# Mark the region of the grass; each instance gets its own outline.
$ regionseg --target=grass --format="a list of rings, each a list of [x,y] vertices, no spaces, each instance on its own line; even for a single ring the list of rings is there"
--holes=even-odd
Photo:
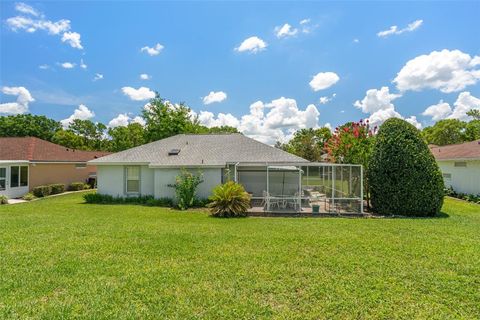
[[[83,205],[82,194],[71,194],[22,204],[0,207],[0,319],[49,318],[125,319],[138,318],[183,319],[265,319],[376,319],[415,318],[444,319],[453,318],[480,319],[480,206],[449,198],[445,202],[442,218],[426,219],[253,218],[239,219],[215,219],[200,211],[182,212],[159,208],[130,205]]]

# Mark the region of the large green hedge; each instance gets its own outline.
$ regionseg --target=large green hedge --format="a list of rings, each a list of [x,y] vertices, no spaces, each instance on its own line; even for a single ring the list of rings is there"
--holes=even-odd
[[[392,118],[386,121],[379,129],[370,162],[369,169],[369,178],[372,208],[374,212],[387,215],[426,216],[432,216],[439,213],[443,203],[444,185],[441,173],[437,164],[428,147],[421,137],[419,131],[412,125],[401,119]]]

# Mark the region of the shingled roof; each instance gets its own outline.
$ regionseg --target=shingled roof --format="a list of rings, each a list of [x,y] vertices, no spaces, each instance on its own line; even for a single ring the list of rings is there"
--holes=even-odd
[[[2,137],[0,140],[0,160],[24,160],[40,162],[84,162],[110,154],[109,152],[93,151],[82,151],[64,147],[35,137]]]
[[[271,163],[292,162],[309,162],[304,159],[279,149],[272,147],[240,134],[210,134],[200,135],[180,134],[107,156],[88,162],[92,164],[105,164],[126,163],[147,164],[153,166],[223,166],[228,163],[245,162],[267,162]]]
[[[477,141],[473,141],[460,144],[441,146],[435,146],[433,145],[429,146],[431,151],[436,159],[437,160],[480,160],[480,140],[475,140]]]

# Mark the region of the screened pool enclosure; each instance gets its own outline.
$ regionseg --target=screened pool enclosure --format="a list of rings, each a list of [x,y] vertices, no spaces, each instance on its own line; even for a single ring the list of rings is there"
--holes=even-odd
[[[257,213],[265,212],[272,213],[334,213],[363,214],[363,170],[361,165],[322,163],[284,163],[280,164],[236,163],[228,167],[233,179],[243,185],[245,189],[252,197],[252,212]]]

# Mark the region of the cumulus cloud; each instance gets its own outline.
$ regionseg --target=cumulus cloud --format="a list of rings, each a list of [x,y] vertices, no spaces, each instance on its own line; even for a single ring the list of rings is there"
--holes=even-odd
[[[267,45],[267,43],[258,37],[254,36],[253,36],[244,40],[235,50],[239,52],[246,52],[257,53],[266,49]]]
[[[379,37],[387,37],[391,35],[398,35],[407,32],[411,32],[417,29],[422,25],[423,21],[424,20],[416,20],[409,24],[405,28],[399,29],[398,26],[394,25],[389,28],[389,29],[382,31],[378,32],[377,35]]]
[[[137,89],[136,89],[132,87],[122,87],[122,92],[132,100],[137,101],[139,101],[151,99],[155,97],[155,92],[146,87],[141,87]]]
[[[320,113],[313,104],[309,105],[303,110],[299,109],[295,100],[282,97],[267,103],[260,101],[255,102],[250,105],[250,112],[238,118],[230,114],[220,113],[216,116],[212,113],[207,111],[203,111],[198,114],[199,121],[204,125],[209,127],[216,126],[227,125],[235,127],[245,135],[265,143],[272,145],[277,141],[285,141],[289,139],[295,130],[304,128],[317,127]]]
[[[79,33],[71,31],[71,24],[70,20],[62,19],[55,22],[47,19],[43,14],[39,12],[31,6],[24,3],[17,3],[15,6],[15,10],[23,14],[8,18],[6,21],[7,26],[14,31],[25,31],[29,33],[34,33],[39,30],[45,31],[51,35],[62,35],[61,41],[68,44],[74,48],[79,49],[83,49],[80,38],[82,37]]]
[[[1,90],[3,94],[17,96],[16,102],[9,102],[0,104],[0,114],[11,114],[13,115],[18,114],[22,114],[28,112],[29,103],[35,101],[29,91],[24,87],[10,87],[4,86]]]
[[[64,63],[59,63],[60,66],[65,69],[71,69],[75,67],[75,63],[67,62],[62,62]]]
[[[340,80],[339,76],[336,73],[332,72],[320,72],[313,77],[309,84],[311,88],[315,91],[317,91],[325,89],[330,87]]]
[[[93,79],[93,81],[95,81],[102,80],[104,77],[104,75],[99,73],[96,73]]]
[[[71,47],[79,49],[83,49],[83,47],[81,44],[81,39],[80,41],[81,36],[79,33],[75,32],[65,32],[62,37],[61,40],[63,42],[69,43]]]
[[[141,48],[141,52],[145,52],[151,56],[155,56],[160,54],[160,53],[164,48],[164,46],[159,43],[158,43],[153,47],[145,46]]]
[[[333,93],[332,96],[328,97],[329,96],[323,96],[319,98],[319,103],[322,104],[326,104],[332,100],[332,99],[336,97],[336,93]]]
[[[284,25],[275,27],[274,31],[277,38],[284,38],[293,36],[297,34],[298,33],[298,29],[297,28],[293,28],[290,24],[286,23]]]
[[[109,121],[108,126],[108,127],[112,128],[122,126],[126,126],[132,123],[138,123],[143,126],[145,125],[145,122],[143,118],[139,116],[136,116],[132,118],[128,113],[122,113],[124,114],[120,114],[116,117]]]
[[[150,80],[151,78],[151,76],[147,74],[143,73],[144,74],[140,74],[140,76],[139,76],[141,80]]]
[[[456,92],[462,90],[468,86],[476,84],[480,77],[480,56],[476,56],[472,57],[468,54],[464,53],[459,50],[449,50],[445,49],[441,51],[434,51],[427,55],[422,55],[408,61],[393,81],[401,92],[406,90],[420,91],[424,89],[437,89],[445,93]]]
[[[216,92],[212,91],[207,95],[208,96],[203,97],[203,101],[204,105],[207,105],[213,103],[218,103],[223,101],[227,99],[227,95],[225,92],[221,91]]]
[[[64,128],[67,128],[73,120],[77,119],[82,120],[88,120],[94,117],[95,115],[93,111],[89,110],[87,106],[83,104],[80,104],[77,109],[75,109],[73,114],[69,117],[60,121],[60,122]]]
[[[50,66],[46,64],[41,64],[43,65],[39,65],[39,69],[46,70],[50,68]]]
[[[416,128],[420,130],[422,127],[421,123],[417,120],[416,116],[409,116],[411,117],[405,118],[405,122],[406,121],[411,124],[415,126]]]
[[[87,69],[88,66],[84,63],[83,59],[81,59],[80,62],[80,67],[83,69]]]
[[[429,106],[422,114],[422,115],[431,117],[433,121],[437,121],[445,119],[456,119],[464,121],[470,120],[470,118],[466,113],[472,109],[476,109],[480,108],[480,99],[474,96],[472,96],[470,92],[465,91],[459,94],[456,100],[453,105],[455,106],[452,108],[449,103],[445,102],[442,100],[437,104]]]

